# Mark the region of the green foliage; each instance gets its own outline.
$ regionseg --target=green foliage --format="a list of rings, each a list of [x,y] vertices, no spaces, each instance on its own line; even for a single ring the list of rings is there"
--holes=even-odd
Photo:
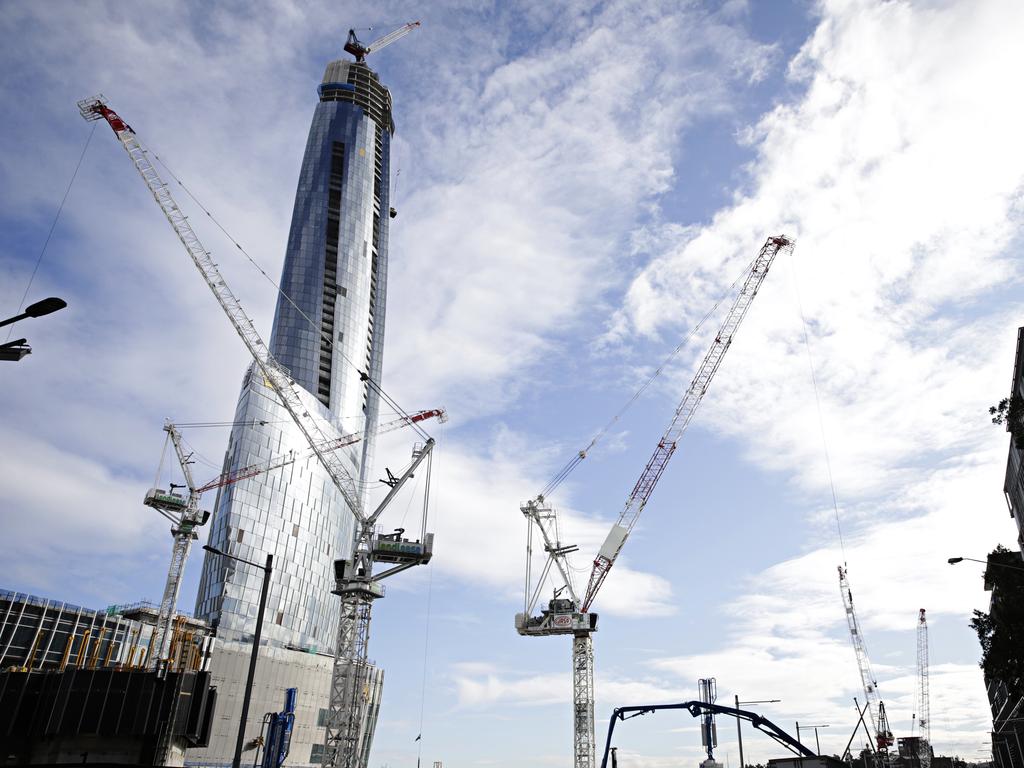
[[[990,564],[986,571],[986,582],[993,586],[993,600],[990,613],[975,610],[971,625],[977,633],[982,650],[981,666],[987,678],[999,679],[1005,682],[1012,696],[1024,696],[1024,573],[1019,556],[1000,546],[990,554]]]
[[[1015,394],[1011,397],[1002,399],[996,406],[989,407],[989,413],[992,418],[992,423],[998,425],[1006,425],[1007,430],[1011,433],[1015,447],[1020,450],[1024,450],[1024,399],[1019,394]]]

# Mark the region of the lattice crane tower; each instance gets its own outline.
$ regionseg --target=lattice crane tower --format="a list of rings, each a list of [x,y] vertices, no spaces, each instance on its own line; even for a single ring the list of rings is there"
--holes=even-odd
[[[921,768],[930,768],[932,753],[930,739],[929,665],[928,632],[925,609],[921,608],[919,614],[917,633],[917,654],[918,682],[917,701],[918,723],[920,731],[919,752],[919,759]]]
[[[848,623],[849,630],[867,703],[867,709],[876,741],[876,749],[885,756],[894,741],[887,719],[884,704],[879,696],[877,680],[873,672],[867,650],[854,607],[852,595],[845,567],[839,565],[838,570],[841,595]]]

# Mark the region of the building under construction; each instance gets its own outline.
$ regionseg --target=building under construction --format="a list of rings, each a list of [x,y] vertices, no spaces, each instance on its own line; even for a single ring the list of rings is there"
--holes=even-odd
[[[183,615],[175,616],[167,661],[155,670],[149,655],[153,647],[158,612],[154,606],[142,603],[97,610],[20,593],[0,591],[0,764],[31,764],[97,762],[170,765],[182,765],[186,749],[204,745],[209,737],[217,696],[208,671],[212,638],[206,624]]]

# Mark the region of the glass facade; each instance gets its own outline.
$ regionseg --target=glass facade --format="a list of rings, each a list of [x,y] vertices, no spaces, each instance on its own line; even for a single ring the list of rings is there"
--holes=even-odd
[[[270,345],[273,354],[299,384],[304,405],[334,427],[336,435],[361,433],[363,440],[341,449],[353,478],[363,487],[371,460],[380,400],[361,372],[379,382],[382,362],[387,263],[389,151],[393,128],[390,94],[365,64],[337,60],[328,65],[310,130],[299,179]],[[333,652],[340,604],[333,589],[333,560],[349,555],[353,537],[353,517],[340,494],[308,448],[306,442],[257,369],[250,368],[244,379],[225,458],[225,472],[293,451],[300,458],[291,464],[222,488],[216,500],[209,535],[210,546],[260,564],[268,553],[274,555],[274,566],[262,634],[271,644]],[[198,618],[218,622],[220,637],[242,640],[254,630],[262,580],[261,570],[207,553],[195,609]]]

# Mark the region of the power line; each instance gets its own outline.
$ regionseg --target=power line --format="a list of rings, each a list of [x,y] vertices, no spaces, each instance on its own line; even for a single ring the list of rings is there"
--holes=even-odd
[[[15,314],[20,314],[49,243],[55,230],[64,206],[83,161],[96,127],[94,123],[87,137],[81,153],[70,180],[67,186],[36,262],[33,269]],[[7,338],[9,342],[13,331],[13,327],[8,330]]]
[[[801,319],[803,340],[807,355],[812,385],[814,394],[824,456],[834,512],[837,532],[844,564],[846,563],[845,545],[842,529],[838,504],[822,410],[816,373],[808,335],[807,323],[802,306],[795,264],[795,256],[791,256],[790,263],[799,314]]]
[[[577,452],[554,476],[537,496],[546,498],[558,488],[588,455],[590,450],[599,442],[662,373],[665,369],[700,330],[706,322],[717,310],[724,299],[733,294],[737,285],[750,270],[756,257],[754,258],[744,268],[726,291],[666,358],[662,362],[650,377],[641,385],[615,414],[610,421],[596,433],[585,447]]]

